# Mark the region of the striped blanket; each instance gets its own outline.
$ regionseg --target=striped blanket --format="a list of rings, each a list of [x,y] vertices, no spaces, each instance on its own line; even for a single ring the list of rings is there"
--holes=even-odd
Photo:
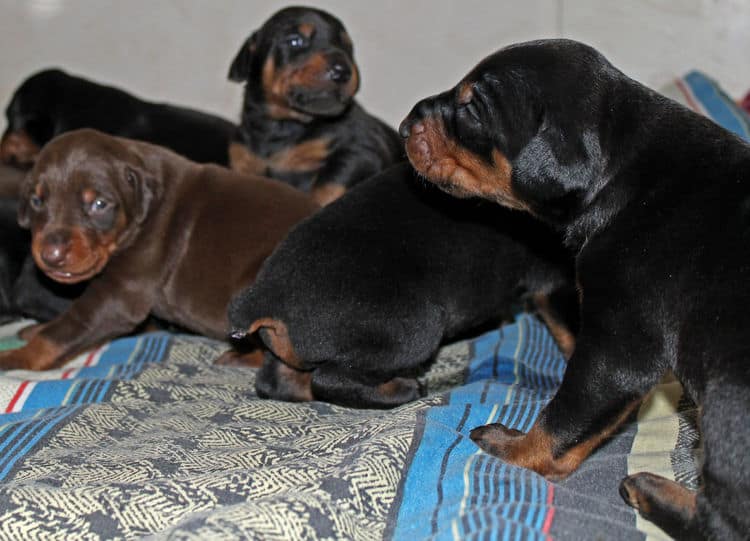
[[[179,539],[247,538],[258,539],[476,539],[499,540],[542,539],[663,539],[667,537],[621,502],[617,489],[621,478],[636,471],[651,471],[695,487],[701,459],[695,409],[674,381],[657,387],[621,431],[599,448],[571,478],[556,484],[480,452],[467,436],[472,427],[495,421],[526,431],[561,380],[565,363],[546,330],[533,316],[520,315],[512,325],[443,348],[422,382],[429,393],[425,398],[390,411],[353,410],[321,403],[290,404],[259,399],[254,392],[254,370],[211,364],[226,346],[201,337],[155,333],[118,340],[79,357],[62,369],[37,374],[17,371],[0,374],[0,512],[0,539],[132,539],[141,537]],[[694,71],[664,90],[665,94],[710,117],[748,140],[750,120],[707,76]],[[0,348],[17,347],[16,326],[4,327]]]
[[[211,364],[225,346],[201,337],[157,333],[122,339],[80,357],[63,369],[43,373],[7,372],[0,382],[0,506],[0,539],[50,538],[127,539],[146,537],[184,539],[233,538],[276,539],[324,538],[345,539],[643,539],[649,530],[619,498],[616,485],[625,474],[642,468],[689,480],[694,478],[697,440],[692,406],[680,402],[679,388],[667,385],[642,408],[638,422],[630,423],[566,482],[555,484],[478,451],[467,435],[474,426],[497,420],[525,431],[559,384],[565,362],[543,325],[530,315],[520,315],[514,323],[476,338],[445,346],[422,382],[430,392],[426,398],[390,411],[354,410],[321,403],[291,404],[258,399],[253,390],[254,370]],[[11,337],[2,343],[6,348],[18,344]]]

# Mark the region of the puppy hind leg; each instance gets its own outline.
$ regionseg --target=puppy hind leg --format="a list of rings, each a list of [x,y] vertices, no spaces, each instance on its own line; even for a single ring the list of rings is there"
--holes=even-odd
[[[259,397],[292,402],[305,402],[314,400],[311,387],[312,372],[298,370],[287,365],[270,352],[265,352],[263,363],[256,376],[255,389]]]
[[[653,522],[671,536],[677,539],[702,539],[694,523],[696,508],[696,493],[684,487],[673,481],[657,475],[643,472],[631,475],[623,479],[620,485],[620,493],[626,503],[637,510],[645,518]]]
[[[386,380],[362,377],[364,376],[343,370],[337,365],[331,364],[321,366],[314,370],[312,378],[312,392],[316,399],[351,407],[385,409],[392,408],[417,399],[422,396],[423,392],[416,378],[402,377],[394,377]]]

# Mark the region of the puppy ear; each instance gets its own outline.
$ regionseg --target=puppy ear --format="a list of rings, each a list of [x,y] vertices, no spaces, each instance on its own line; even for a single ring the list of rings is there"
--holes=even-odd
[[[17,211],[17,221],[20,227],[28,229],[30,227],[29,206],[29,198],[35,183],[31,173],[27,173],[19,188],[19,203]]]
[[[243,44],[231,64],[228,75],[228,79],[234,82],[245,82],[249,77],[251,69],[252,60],[257,50],[257,32],[254,32]]]
[[[140,225],[145,221],[155,200],[161,198],[161,184],[157,178],[141,169],[133,166],[128,165],[125,169],[125,176],[127,184],[130,186],[134,194],[134,201],[133,205],[135,222]]]

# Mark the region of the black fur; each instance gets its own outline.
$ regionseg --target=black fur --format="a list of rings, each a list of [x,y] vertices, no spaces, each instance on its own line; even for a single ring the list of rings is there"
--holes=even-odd
[[[228,165],[228,144],[236,128],[232,123],[217,116],[173,105],[144,101],[118,88],[102,85],[57,69],[46,69],[31,76],[18,87],[6,109],[7,126],[3,139],[5,143],[11,134],[25,133],[39,149],[55,136],[75,129],[88,127],[113,135],[142,140],[167,147],[197,162]],[[16,159],[9,150],[6,160]]]
[[[314,192],[316,188],[332,184],[347,189],[403,158],[403,145],[395,130],[369,114],[352,98],[357,89],[359,74],[353,58],[353,47],[341,22],[327,12],[311,8],[293,7],[278,11],[244,42],[232,63],[229,73],[229,80],[245,83],[244,105],[237,142],[262,159],[312,140],[329,140],[327,155],[320,165],[311,169],[268,165],[252,172],[283,180],[301,189]],[[325,68],[318,79],[310,79],[309,84],[295,84],[286,95],[270,95],[263,83],[264,66],[269,63],[277,73],[285,69],[304,69],[314,58],[324,58]],[[314,26],[314,33],[309,37],[299,34],[300,25]],[[270,109],[276,106],[276,114]]]
[[[600,442],[659,380],[667,369],[673,370],[691,397],[702,405],[701,424],[704,440],[703,488],[696,495],[678,486],[626,478],[622,488],[629,502],[672,535],[682,538],[746,539],[750,526],[744,503],[750,490],[750,427],[746,417],[750,407],[750,249],[750,147],[733,134],[623,75],[593,49],[570,40],[549,40],[511,46],[485,59],[453,90],[420,102],[401,126],[411,156],[426,164],[414,127],[434,115],[444,118],[449,137],[492,167],[491,148],[506,157],[512,168],[510,190],[496,185],[498,199],[523,201],[531,212],[558,228],[576,256],[577,279],[582,293],[582,328],[560,388],[527,435],[514,434],[498,424],[481,428],[471,435],[482,447],[519,465],[526,465],[554,479],[570,473],[578,464],[568,461],[587,442]],[[533,464],[520,449],[533,450],[530,437],[545,433],[553,442],[549,457],[536,452]],[[472,87],[471,100],[456,98],[467,85]],[[443,185],[456,185],[457,178],[434,178]]]
[[[547,228],[520,213],[499,212],[492,206],[476,200],[459,205],[439,191],[416,180],[409,164],[398,165],[362,184],[294,229],[266,262],[254,285],[234,298],[229,310],[230,323],[241,337],[255,321],[268,317],[284,322],[301,371],[311,371],[311,398],[357,407],[392,407],[420,396],[414,373],[430,360],[443,341],[489,322],[499,322],[535,293],[549,293],[570,287],[572,266],[557,237]],[[259,394],[279,399],[304,399],[288,391],[288,383],[278,370],[290,371],[275,354],[282,355],[271,331],[261,327],[260,335],[270,351],[256,383]],[[393,387],[387,393],[377,386],[390,381]],[[575,307],[565,315],[575,316]]]

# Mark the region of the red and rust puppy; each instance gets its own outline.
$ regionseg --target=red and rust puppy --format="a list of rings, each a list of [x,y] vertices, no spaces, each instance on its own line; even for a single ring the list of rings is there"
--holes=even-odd
[[[109,134],[141,140],[164,146],[194,161],[227,165],[229,141],[236,128],[232,123],[217,116],[173,105],[144,101],[118,88],[102,85],[57,69],[45,69],[27,78],[14,93],[6,109],[7,128],[0,141],[0,160],[24,167],[32,165],[42,147],[55,136],[75,129],[93,128]]]
[[[359,87],[359,73],[353,58],[352,41],[341,22],[326,12],[312,8],[292,7],[277,12],[246,40],[234,59],[229,72],[229,80],[246,83],[242,117],[237,141],[230,145],[230,162],[233,169],[280,179],[311,193],[316,200],[325,204],[340,196],[345,190],[403,158],[403,145],[395,131],[365,111],[353,98]]]
[[[150,315],[211,337],[225,337],[228,329],[226,310],[231,296],[252,282],[262,262],[293,225],[318,209],[308,196],[284,184],[260,177],[244,177],[218,166],[195,164],[161,147],[112,136],[86,129],[60,136],[46,145],[22,187],[18,223],[31,228],[33,259],[46,274],[62,283],[90,282],[81,296],[59,317],[34,329],[27,345],[19,349],[0,353],[0,368],[41,370],[59,366],[71,357],[107,340],[130,332]]]
[[[671,368],[700,407],[705,453],[702,489],[694,493],[667,479],[643,472],[624,479],[620,488],[625,500],[676,538],[740,539],[748,535],[750,519],[744,504],[750,489],[750,426],[745,419],[750,408],[750,311],[750,146],[722,128],[626,77],[592,48],[572,41],[553,40],[514,45],[486,58],[453,89],[418,103],[400,127],[410,159],[421,174],[457,196],[478,195],[512,208],[526,210],[559,228],[575,255],[582,305],[581,331],[559,390],[526,435],[498,424],[477,428],[470,435],[483,449],[511,463],[532,469],[552,480],[565,478],[624,421],[667,370]]]

